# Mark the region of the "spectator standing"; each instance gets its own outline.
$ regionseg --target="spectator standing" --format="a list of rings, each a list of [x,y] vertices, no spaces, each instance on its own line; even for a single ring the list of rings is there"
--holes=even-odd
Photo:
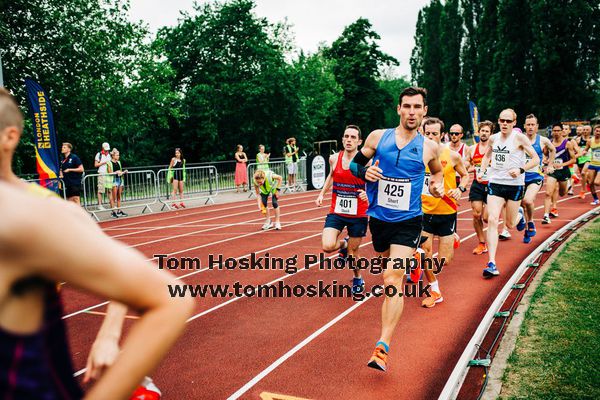
[[[240,191],[240,186],[242,186],[245,193],[247,190],[248,179],[246,166],[248,160],[246,155],[243,151],[243,146],[238,144],[237,149],[235,154],[236,166],[234,181],[236,188],[236,192],[239,193]]]
[[[73,145],[66,142],[62,144],[61,152],[63,156],[60,167],[60,173],[59,177],[63,180],[65,187],[65,193],[68,200],[80,205],[80,201],[82,177],[84,170],[84,168],[80,159],[77,155],[72,153]]]
[[[111,191],[112,200],[111,205],[117,208],[110,213],[113,218],[119,218],[117,217],[127,216],[127,214],[121,210],[121,202],[124,183],[124,175],[128,173],[128,171],[123,169],[120,159],[120,152],[115,147],[111,152],[111,161],[109,165],[109,168],[113,174],[112,177],[112,193]]]
[[[184,184],[186,177],[186,172],[185,168],[186,162],[181,149],[176,147],[175,152],[175,156],[171,160],[169,167],[167,179],[172,185],[173,190],[172,195],[173,202],[172,206],[177,209],[180,207],[185,208],[185,204],[183,202],[184,188]],[[177,192],[179,192],[179,196],[181,201],[177,206],[176,201]]]
[[[265,153],[265,146],[261,144],[258,146],[259,152],[256,156],[257,170],[262,170],[264,171],[269,170],[269,163],[270,153]]]
[[[285,161],[287,168],[288,176],[287,181],[287,185],[290,191],[294,191],[296,184],[297,165],[298,159],[298,153],[299,149],[296,145],[296,139],[292,137],[286,140],[287,145],[284,148]]]
[[[102,145],[102,150],[96,154],[95,158],[94,163],[95,168],[98,168],[98,182],[97,186],[98,202],[98,210],[106,210],[102,205],[103,201],[103,196],[106,191],[107,171],[108,167],[107,166],[111,159],[110,152],[110,147],[109,143],[105,142]],[[109,196],[110,199],[110,193]]]

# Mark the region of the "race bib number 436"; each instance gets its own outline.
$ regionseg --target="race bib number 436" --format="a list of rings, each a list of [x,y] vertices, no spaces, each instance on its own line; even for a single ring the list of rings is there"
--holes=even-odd
[[[493,149],[492,162],[492,167],[497,170],[503,170],[507,169],[508,165],[508,158],[510,153],[507,151],[501,151],[497,149]]]
[[[343,197],[338,195],[336,198],[334,213],[338,214],[357,215],[358,198],[354,197]]]
[[[409,179],[389,178],[383,177],[378,184],[378,191],[377,204],[382,207],[388,208],[394,210],[398,210],[405,211],[409,210],[411,194],[411,184]]]

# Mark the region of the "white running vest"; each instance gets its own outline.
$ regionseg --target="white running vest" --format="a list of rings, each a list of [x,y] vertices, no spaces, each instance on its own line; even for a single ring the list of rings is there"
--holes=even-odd
[[[513,130],[505,141],[500,132],[492,135],[494,142],[492,149],[491,167],[489,173],[490,178],[489,181],[491,183],[514,186],[524,186],[525,174],[521,174],[516,178],[512,178],[508,172],[509,170],[523,168],[526,163],[526,155],[524,151],[518,148],[516,141],[517,135],[523,135]]]

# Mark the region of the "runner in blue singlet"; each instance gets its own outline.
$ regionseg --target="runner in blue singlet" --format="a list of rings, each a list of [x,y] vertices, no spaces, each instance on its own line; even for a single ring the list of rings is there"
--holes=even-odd
[[[429,167],[431,174],[429,185],[431,194],[440,198],[443,194],[442,168],[438,159],[439,151],[438,144],[419,135],[417,130],[427,111],[426,100],[426,90],[420,88],[408,87],[399,95],[398,113],[400,117],[400,124],[396,129],[375,130],[367,137],[364,147],[357,153],[350,166],[353,174],[367,181],[367,192],[369,199],[369,207],[367,213],[370,217],[370,228],[372,235],[374,248],[379,254],[392,260],[409,260],[419,244],[422,227],[422,216],[421,197],[425,174],[425,165]],[[380,338],[368,366],[379,370],[386,371],[387,355],[393,331],[402,313],[403,301],[401,295],[385,297],[382,312],[382,326]],[[402,291],[404,269],[393,269],[390,264],[383,275],[385,286],[393,286],[398,294]],[[373,163],[368,169],[364,166],[372,159]]]

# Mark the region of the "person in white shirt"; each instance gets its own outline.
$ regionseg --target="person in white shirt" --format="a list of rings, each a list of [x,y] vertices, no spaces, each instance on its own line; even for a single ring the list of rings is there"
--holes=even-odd
[[[103,199],[103,195],[107,190],[106,186],[107,170],[107,164],[111,161],[110,148],[110,144],[106,142],[102,144],[102,150],[96,154],[94,162],[94,166],[98,169],[98,182],[97,186],[98,200],[98,210],[104,210],[104,207],[102,205]]]

